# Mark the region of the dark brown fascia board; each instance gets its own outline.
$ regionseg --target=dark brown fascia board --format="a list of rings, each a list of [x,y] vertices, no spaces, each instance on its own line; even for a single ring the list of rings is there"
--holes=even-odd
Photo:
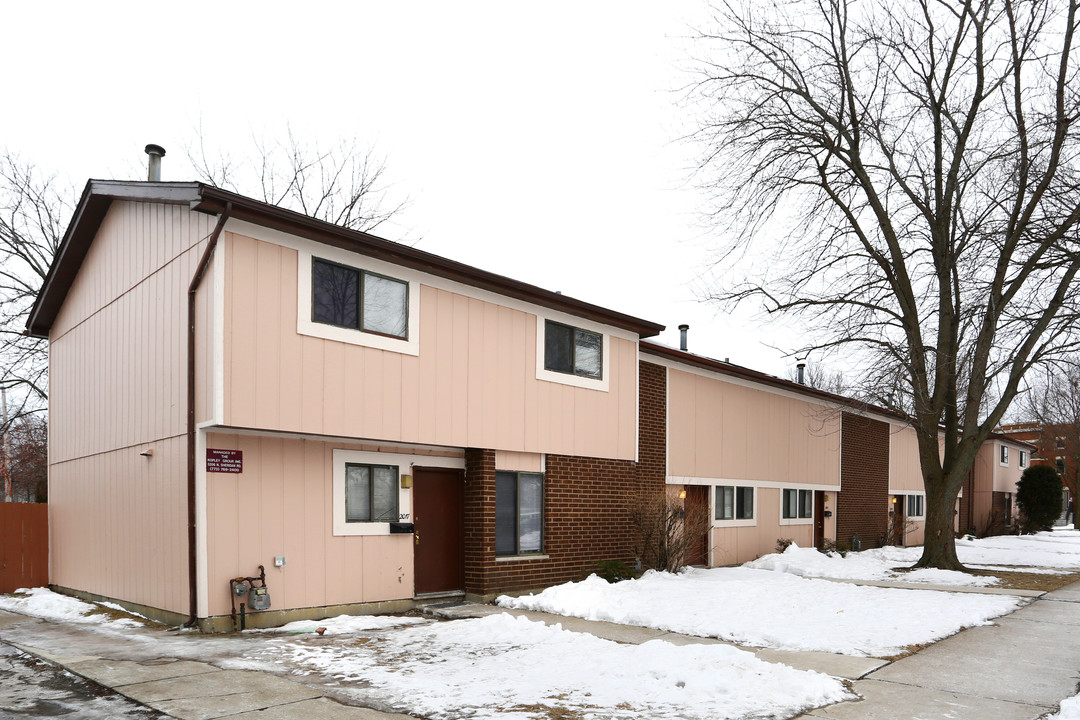
[[[697,367],[806,395],[837,404],[860,414],[870,412],[899,420],[906,424],[909,420],[903,415],[891,410],[820,390],[758,371],[709,358],[651,342],[640,342],[640,346],[642,353],[663,357]],[[1035,449],[1034,445],[998,432],[990,432],[989,439],[1003,440]]]
[[[480,269],[363,232],[348,229],[289,210],[257,201],[225,190],[203,186],[202,201],[192,205],[194,210],[218,214],[227,202],[233,202],[232,217],[285,232],[482,289],[634,332],[640,337],[652,337],[663,331],[664,326],[589,303],[542,288]]]
[[[28,318],[27,333],[35,337],[47,337],[49,330],[112,201],[117,199],[187,205],[196,211],[218,215],[229,201],[233,203],[233,217],[410,268],[633,332],[642,338],[660,334],[664,326],[598,306],[365,233],[347,229],[288,210],[200,183],[160,183],[90,180],[87,184],[53,263]]]
[[[731,376],[745,379],[820,399],[850,408],[856,411],[867,411],[898,418],[903,417],[891,410],[866,404],[849,398],[824,391],[792,381],[785,380],[762,372],[651,342],[641,342],[640,347],[642,352]]]

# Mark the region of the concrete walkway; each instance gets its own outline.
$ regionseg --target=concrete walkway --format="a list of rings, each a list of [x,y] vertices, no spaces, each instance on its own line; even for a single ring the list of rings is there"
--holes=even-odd
[[[896,662],[823,653],[744,648],[763,660],[846,678],[862,699],[806,712],[801,718],[920,720],[1033,720],[1056,708],[1062,699],[1076,694],[1080,671],[1080,582],[1047,594],[989,626],[968,629]],[[228,658],[236,652],[235,637],[189,635],[186,639],[198,660],[161,656],[152,646],[119,638],[104,639],[92,629],[76,625],[49,623],[0,610],[0,638],[23,651],[47,660],[179,720],[210,720],[227,716],[239,720],[275,720],[300,717],[309,720],[408,720],[408,716],[345,704],[332,697],[332,690],[309,679],[301,682],[268,672],[223,669],[202,659],[211,658],[228,668]],[[678,644],[715,644],[720,640],[686,636],[659,630],[524,611],[506,612],[619,642],[639,644],[655,638]],[[494,606],[451,603],[427,607],[428,614],[448,619],[483,616],[505,611]]]

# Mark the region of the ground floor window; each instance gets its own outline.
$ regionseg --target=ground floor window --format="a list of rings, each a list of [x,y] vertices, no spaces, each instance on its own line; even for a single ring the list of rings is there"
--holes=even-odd
[[[787,519],[813,519],[813,490],[791,489],[784,489],[782,500],[782,518]]]
[[[754,488],[742,486],[716,486],[715,520],[746,520],[754,518]]]
[[[398,467],[388,466],[346,463],[345,470],[345,506],[346,522],[394,522],[398,520]]]
[[[907,495],[907,514],[908,518],[921,517],[925,516],[925,509],[924,505],[925,499],[923,495]]]
[[[513,555],[542,553],[543,513],[543,475],[538,473],[498,471],[496,477],[496,555]]]

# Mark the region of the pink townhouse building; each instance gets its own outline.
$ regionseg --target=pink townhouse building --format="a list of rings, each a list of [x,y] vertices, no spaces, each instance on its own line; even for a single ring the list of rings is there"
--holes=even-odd
[[[50,585],[63,592],[118,602],[156,619],[214,630],[233,628],[237,597],[235,579],[259,577],[269,594],[269,608],[247,616],[251,625],[274,625],[294,618],[404,610],[436,598],[487,598],[584,578],[603,560],[636,561],[629,507],[643,495],[667,493],[707,509],[712,526],[701,540],[700,565],[725,566],[772,552],[780,537],[808,546],[885,543],[902,515],[901,543],[918,544],[924,502],[913,432],[889,412],[759,372],[645,341],[663,326],[199,183],[123,182],[89,181],[26,327],[50,344]]]

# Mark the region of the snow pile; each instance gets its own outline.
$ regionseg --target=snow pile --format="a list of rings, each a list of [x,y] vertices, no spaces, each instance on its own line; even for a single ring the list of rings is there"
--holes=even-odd
[[[901,653],[907,646],[931,642],[1017,609],[1023,602],[1016,597],[868,587],[799,577],[791,574],[744,568],[721,568],[673,574],[650,571],[639,579],[611,584],[594,575],[583,581],[556,586],[537,594],[517,598],[501,597],[496,602],[502,606],[654,628],[703,637],[714,637],[743,644],[783,649],[832,652],[858,656],[887,656]]]
[[[27,589],[23,588],[7,595],[0,595],[0,609],[48,620],[89,624],[105,625],[116,628],[135,627],[143,627],[142,623],[133,619],[115,619],[111,614],[99,612],[101,605],[82,601],[72,597],[55,593],[45,587]],[[110,603],[107,607],[112,608],[120,607]]]
[[[1045,718],[1045,720],[1080,720],[1080,694],[1063,700],[1060,705],[1060,708],[1058,712]]]
[[[999,584],[998,578],[971,575],[963,572],[931,569],[921,569],[908,572],[897,572],[898,568],[908,567],[918,559],[918,553],[913,556],[913,550],[921,553],[921,549],[888,547],[847,554],[845,558],[838,553],[824,554],[812,548],[801,548],[792,543],[783,553],[766,555],[745,564],[747,568],[785,572],[804,577],[874,581],[895,581],[978,587]]]
[[[324,636],[345,635],[360,632],[376,631],[399,626],[422,624],[429,621],[423,619],[398,616],[377,616],[365,615],[359,616],[341,615],[336,617],[320,620],[304,620],[291,622],[279,627],[245,631],[256,633],[271,633],[298,634],[313,633],[319,628],[325,628]]]
[[[337,678],[344,684],[360,684],[366,701],[415,715],[434,718],[547,718],[562,710],[585,713],[590,717],[710,718],[782,718],[797,714],[803,710],[852,698],[840,682],[829,676],[762,661],[750,653],[725,645],[677,646],[657,639],[640,645],[622,644],[503,614],[478,619],[429,624],[388,633],[369,643],[319,643],[302,640],[283,642],[280,652],[305,669]]]
[[[1028,566],[1080,570],[1080,531],[1054,531],[1021,536],[1000,536],[977,539],[960,539],[956,541],[958,559],[965,564]]]

